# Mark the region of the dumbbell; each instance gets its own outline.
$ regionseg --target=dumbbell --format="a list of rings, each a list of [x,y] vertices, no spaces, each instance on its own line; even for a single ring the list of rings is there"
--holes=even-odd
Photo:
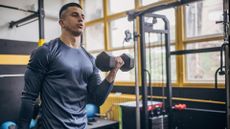
[[[100,53],[96,58],[95,63],[98,68],[102,71],[106,72],[109,71],[115,67],[115,57],[109,53],[103,51],[103,52]],[[131,70],[134,66],[134,59],[132,58],[127,54],[123,54],[120,56],[124,62],[124,64],[120,69],[123,71],[127,71]]]

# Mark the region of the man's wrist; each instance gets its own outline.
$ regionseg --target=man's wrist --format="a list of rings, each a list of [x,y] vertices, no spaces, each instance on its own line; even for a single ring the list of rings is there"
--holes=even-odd
[[[113,69],[112,69],[109,73],[106,78],[107,81],[111,83],[113,82],[119,69],[115,69],[117,68]]]

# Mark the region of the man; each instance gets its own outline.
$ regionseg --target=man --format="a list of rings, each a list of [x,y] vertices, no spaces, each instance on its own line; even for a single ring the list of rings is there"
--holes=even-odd
[[[99,106],[102,104],[112,89],[112,84],[115,78],[117,72],[124,63],[120,57],[116,57],[116,64],[115,68],[111,70],[106,78],[102,81],[101,81],[98,70],[95,65],[95,59],[80,46],[81,37],[84,27],[84,15],[81,6],[75,3],[69,3],[62,7],[59,13],[59,22],[62,31],[61,36],[38,48],[32,53],[25,75],[25,86],[22,95],[22,102],[19,116],[18,129],[28,129],[32,115],[34,102],[40,93],[42,103],[41,106],[42,110],[40,122],[41,126],[41,129],[87,129],[87,120],[85,108],[87,102],[93,103]]]

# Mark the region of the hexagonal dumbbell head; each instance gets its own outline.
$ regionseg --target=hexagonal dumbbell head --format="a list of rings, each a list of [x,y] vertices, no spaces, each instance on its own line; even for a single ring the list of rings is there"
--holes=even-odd
[[[107,72],[105,71],[110,71],[111,69],[115,67],[115,57],[114,57],[110,54],[106,52],[102,51],[104,52],[102,52],[98,55],[97,56],[95,62],[95,63],[97,67],[98,68],[102,71]]]
[[[123,53],[125,54],[123,54],[120,56],[123,60],[124,61],[124,65],[120,68],[122,71],[127,71],[131,70],[134,66],[134,61],[133,57],[132,59],[130,55]]]

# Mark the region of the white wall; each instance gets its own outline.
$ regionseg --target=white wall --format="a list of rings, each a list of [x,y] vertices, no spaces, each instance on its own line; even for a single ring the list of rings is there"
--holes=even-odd
[[[27,24],[27,25],[16,28],[17,27],[11,28],[13,29],[9,28],[9,22],[12,21],[16,21],[29,15],[31,15],[31,13],[23,12],[15,10],[0,7],[0,39],[8,39],[13,40],[28,41],[37,42],[39,39],[38,21],[36,21],[32,23]],[[44,7],[46,16],[45,19],[45,38],[46,42],[59,36],[60,34],[60,28],[58,22],[58,15],[60,7],[64,4],[69,2],[73,2],[75,0],[44,0]],[[24,9],[34,10],[37,11],[38,5],[38,0],[0,0],[0,4],[10,6],[16,7]]]

